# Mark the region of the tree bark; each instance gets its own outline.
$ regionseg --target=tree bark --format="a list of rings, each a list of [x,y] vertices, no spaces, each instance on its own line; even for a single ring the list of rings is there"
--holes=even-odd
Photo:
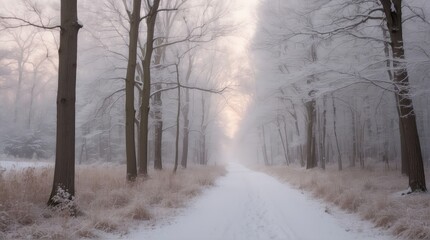
[[[277,128],[280,139],[282,146],[285,160],[287,164],[288,166],[290,162],[289,161],[288,152],[281,129],[281,126],[280,122],[279,117],[278,115],[277,122]],[[287,138],[287,134],[285,137]]]
[[[134,128],[135,120],[134,95],[135,81],[135,75],[137,60],[137,45],[139,33],[140,18],[141,0],[133,0],[133,11],[131,15],[130,23],[129,40],[129,52],[127,68],[126,79],[126,99],[125,103],[126,113],[126,152],[127,174],[127,181],[134,181],[137,175],[136,156],[135,131],[135,126]]]
[[[155,90],[158,91],[154,96],[153,103],[155,125],[154,132],[154,169],[158,170],[162,170],[162,139],[163,135],[162,102],[162,92],[160,91],[162,87],[160,82],[155,85]],[[161,59],[163,58],[165,48],[160,48],[155,50],[155,55],[154,64],[156,68],[160,68]],[[162,40],[158,40],[159,44],[163,42]]]
[[[154,114],[155,119],[154,134],[154,169],[158,170],[162,170],[162,150],[163,128],[163,124],[161,106],[162,106],[161,93],[160,91],[159,93],[155,94],[153,104],[155,109],[157,109]],[[162,88],[157,85],[155,90],[159,90]]]
[[[154,134],[154,169],[158,170],[162,170],[162,163],[163,131],[163,127],[162,96],[162,83],[159,82],[154,84],[155,86],[155,91],[159,91],[154,95],[153,102],[153,109],[155,121]],[[157,46],[161,46],[162,44],[166,43],[170,33],[175,17],[174,13],[169,11],[165,13],[165,18],[164,16],[163,21],[159,21],[157,25],[159,30],[164,37],[157,38],[156,42]],[[155,57],[154,58],[154,64],[156,69],[161,69],[161,63],[165,56],[166,50],[166,46],[158,48],[154,50]]]
[[[205,165],[207,162],[207,157],[206,138],[206,133],[207,125],[205,115],[207,111],[209,114],[209,109],[207,109],[206,104],[205,98],[202,92],[201,104],[202,110],[202,114],[200,126],[200,158],[199,162],[201,165]]]
[[[295,122],[295,126],[298,138],[299,136],[299,139],[301,135],[299,126],[298,121],[297,113],[294,102],[293,104],[292,102],[293,112],[294,113],[293,115]],[[300,163],[303,168],[305,166],[304,153],[303,145],[301,142],[299,148],[300,159]]]
[[[338,170],[341,171],[343,167],[342,166],[342,158],[339,143],[337,134],[336,123],[336,109],[334,97],[332,98],[333,112],[333,128],[336,144],[337,149],[338,153]]]
[[[288,162],[291,163],[292,163],[292,161],[289,148],[288,134],[287,129],[287,124],[285,118],[283,120],[284,129],[285,141],[286,155],[288,158]]]
[[[189,122],[188,118],[186,118],[184,123],[183,130],[182,154],[181,161],[181,165],[183,168],[187,168],[188,163],[188,159],[189,141]]]
[[[145,55],[143,65],[143,80],[144,84],[143,88],[142,101],[140,113],[141,114],[140,127],[140,132],[139,136],[141,140],[140,141],[141,155],[139,160],[140,164],[139,170],[139,174],[145,176],[147,175],[148,151],[148,131],[150,98],[151,80],[151,73],[150,71],[152,56],[154,48],[154,36],[156,19],[158,11],[160,0],[154,0],[154,1],[148,12],[146,20],[147,28],[146,48]]]
[[[351,167],[355,167],[357,158],[357,135],[356,118],[356,113],[353,111],[355,110],[351,110],[352,128],[352,147],[353,149],[351,163]]]
[[[409,93],[409,78],[405,61],[405,54],[403,41],[402,22],[402,0],[380,0],[385,13],[388,30],[390,31],[391,45],[393,56],[394,82],[398,89],[400,115],[399,120],[403,130],[403,136],[408,159],[409,181],[409,187],[412,192],[421,191],[427,191],[426,186],[423,162],[420,141],[418,133],[415,114],[411,97]]]
[[[401,170],[402,174],[408,175],[408,158],[405,143],[402,121],[398,121],[399,126],[400,146],[401,166]],[[388,42],[384,42],[384,52],[387,59],[386,61],[387,73],[390,81],[395,81],[392,67],[392,62],[390,58],[390,45]],[[398,116],[401,116],[400,109],[400,104],[399,100],[400,100],[398,93],[396,92],[395,94],[396,108]],[[383,27],[381,27],[382,29],[384,40],[388,40],[390,37],[387,30]],[[395,89],[396,91],[399,89]]]
[[[183,137],[182,148],[183,146],[182,152],[181,165],[183,168],[187,168],[188,156],[189,134],[189,123],[190,125],[189,116],[189,115],[190,93],[188,88],[186,88],[185,91],[185,103],[182,109],[183,121],[184,119],[183,128]],[[185,80],[185,84],[188,85],[192,70],[192,61],[191,57],[189,57],[188,62],[188,68]]]
[[[322,169],[325,169],[326,161],[326,151],[325,153],[326,145],[326,125],[327,121],[326,116],[327,111],[326,110],[326,96],[324,96],[323,99],[323,109],[324,107],[323,113],[323,117],[322,115],[323,121],[321,143],[320,151],[321,153],[320,159]]]
[[[200,160],[200,164],[202,165],[206,165],[207,161],[207,155],[206,140],[206,136],[204,132],[201,134],[200,149],[201,149],[200,154],[201,152]]]
[[[56,205],[62,202],[57,197],[73,200],[75,193],[75,188],[74,184],[75,176],[75,113],[76,91],[77,48],[78,36],[78,31],[82,26],[79,22],[77,16],[77,0],[61,0],[61,26],[59,56],[58,84],[57,101],[57,122],[56,145],[56,151],[54,177],[52,190],[49,198],[48,205]]]
[[[307,101],[306,106],[308,119],[307,124],[307,160],[306,169],[310,169],[315,167],[317,166],[315,156],[315,135],[313,129],[314,131],[315,115],[315,100],[312,100],[308,102]]]
[[[175,149],[175,157],[173,173],[176,173],[178,167],[179,151],[179,136],[180,130],[179,132],[180,126],[180,122],[181,102],[181,92],[180,81],[178,64],[175,65],[176,69],[176,77],[178,88],[177,87],[178,100],[177,107],[176,126],[176,130]]]
[[[308,115],[307,130],[307,161],[306,168],[308,169],[316,167],[317,165],[315,146],[316,142],[314,128],[316,120],[316,108],[315,110],[316,103],[315,96],[316,90],[311,90],[308,94],[311,99],[306,103],[307,115]],[[310,50],[310,60],[312,63],[317,62],[318,58],[317,49],[316,43],[312,43]],[[317,80],[315,76],[316,75],[312,75],[310,79],[306,82],[310,85]],[[309,18],[309,23],[312,28],[312,19]],[[315,35],[312,35],[311,38],[313,40],[315,39]]]

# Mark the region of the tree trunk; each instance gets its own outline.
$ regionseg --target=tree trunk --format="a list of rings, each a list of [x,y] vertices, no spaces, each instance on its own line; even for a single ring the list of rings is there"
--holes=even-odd
[[[18,67],[18,82],[15,99],[14,104],[14,123],[17,124],[18,122],[18,113],[20,108],[19,105],[20,100],[21,96],[22,85],[24,66],[24,59],[23,55],[24,50],[22,49],[20,56],[17,63]]]
[[[201,165],[206,165],[208,161],[208,150],[206,144],[206,132],[208,124],[206,121],[206,113],[210,114],[210,103],[206,105],[206,100],[204,95],[202,92],[201,99],[201,103],[202,115],[200,125],[201,130],[200,131],[200,136],[201,134],[200,141],[200,161],[199,161]]]
[[[189,123],[190,125],[189,116],[190,94],[189,90],[187,87],[185,90],[185,103],[182,109],[182,113],[184,121],[183,126],[183,145],[181,162],[181,166],[184,168],[188,167],[187,166],[188,155],[189,135]],[[191,57],[189,57],[188,62],[188,67],[187,74],[185,80],[185,84],[188,85],[192,70],[192,61]]]
[[[136,156],[135,131],[134,125],[135,123],[134,92],[135,84],[135,75],[137,60],[137,44],[139,32],[140,18],[141,0],[133,0],[133,12],[131,16],[130,22],[129,43],[129,52],[127,68],[126,79],[126,99],[125,103],[126,113],[126,152],[127,174],[127,181],[134,181],[137,175]]]
[[[176,173],[178,167],[179,151],[179,138],[180,120],[181,100],[181,92],[180,81],[178,64],[175,65],[176,69],[176,77],[178,88],[177,87],[178,95],[177,111],[176,122],[176,130],[175,149],[175,157],[173,173]]]
[[[359,158],[360,166],[363,170],[365,166],[364,157],[364,149],[363,145],[364,141],[365,123],[361,124],[360,122],[361,122],[360,120],[358,126],[360,126],[359,137],[358,145],[357,146],[359,150]]]
[[[277,126],[278,132],[282,146],[285,160],[287,164],[288,166],[290,162],[289,159],[288,152],[281,129],[281,125],[280,122],[279,117],[278,115],[277,122]],[[287,138],[287,134],[285,137]]]
[[[307,124],[307,160],[306,169],[308,169],[316,167],[315,150],[315,135],[313,130],[315,121],[315,100],[312,100],[308,102],[307,101],[306,106],[308,119]]]
[[[139,174],[146,176],[147,174],[148,152],[148,131],[150,98],[151,80],[151,64],[152,56],[154,48],[154,36],[156,19],[158,11],[160,0],[155,0],[150,8],[146,19],[147,29],[146,50],[143,65],[143,83],[144,81],[143,89],[141,111],[140,132],[139,136],[141,140],[139,148],[140,147],[142,152],[139,161],[140,165],[139,170]]]
[[[357,135],[356,118],[356,113],[353,111],[355,110],[351,110],[352,128],[352,147],[353,149],[351,163],[351,167],[355,167],[357,158]]]
[[[29,108],[28,119],[27,123],[28,129],[31,129],[32,120],[33,116],[33,107],[35,95],[35,92],[37,77],[39,69],[45,61],[46,60],[48,59],[48,56],[47,56],[44,58],[36,64],[33,64],[33,68],[32,85],[30,93],[30,101]]]
[[[33,74],[33,81],[30,93],[30,100],[28,118],[27,125],[28,129],[31,129],[31,125],[33,114],[34,95],[35,88],[36,86],[37,72],[37,68],[35,68]]]
[[[108,134],[107,141],[107,155],[106,157],[108,162],[111,162],[112,160],[113,153],[112,148],[113,148],[112,145],[112,118],[109,116]]]
[[[300,131],[298,121],[297,112],[295,106],[295,105],[291,100],[292,109],[293,107],[293,111],[292,113],[290,112],[291,115],[294,119],[295,127],[297,135],[297,136],[299,139],[301,134]],[[299,147],[297,148],[298,154],[300,158],[300,163],[303,168],[305,165],[305,155],[303,147],[303,144],[299,143]]]
[[[162,168],[162,148],[163,128],[163,121],[161,115],[162,114],[161,110],[157,110],[155,114],[154,113],[155,118],[154,135],[154,169],[159,170],[163,169]],[[161,107],[161,97],[154,96],[154,105],[156,105],[155,108],[157,108]],[[161,95],[161,91],[160,94],[157,93],[156,95]],[[155,102],[159,101],[160,102],[156,103]]]
[[[155,85],[155,91],[159,91],[154,95],[153,104],[155,122],[154,137],[154,169],[158,170],[162,170],[162,144],[163,130],[162,107],[162,100],[161,96],[162,94],[161,89],[162,87],[160,82]],[[162,54],[157,49],[154,64],[158,67],[161,62]]]
[[[183,135],[182,150],[181,165],[183,168],[187,168],[188,159],[189,141],[189,121],[187,118],[184,123],[183,130]]]
[[[406,149],[406,145],[405,138],[404,129],[402,125],[402,122],[399,117],[399,129],[400,141],[400,145],[401,165],[401,172],[407,176],[409,176],[409,169],[408,154]],[[398,116],[401,116],[400,110],[401,109],[397,108],[398,114]],[[396,97],[396,101],[399,106],[399,100],[397,95]]]
[[[307,164],[306,168],[308,169],[316,167],[317,165],[315,146],[316,142],[315,126],[316,122],[316,108],[315,110],[316,105],[315,94],[316,90],[311,90],[308,94],[311,99],[310,101],[306,103],[307,113],[308,117],[307,128]],[[316,44],[312,42],[310,50],[310,59],[312,63],[317,62],[318,58]],[[310,79],[306,82],[310,85],[317,80],[315,76],[316,75],[312,75]],[[312,41],[317,36],[311,35]],[[312,26],[312,22],[310,18],[309,24]]]
[[[291,155],[290,154],[289,145],[287,129],[287,124],[285,118],[283,118],[284,131],[285,139],[286,156],[288,157],[288,162],[291,163],[292,163]]]
[[[401,170],[402,174],[408,175],[408,158],[405,143],[403,130],[402,121],[401,122],[399,118],[398,124],[399,123],[400,148],[401,156]],[[390,45],[388,42],[384,42],[384,50],[387,61],[386,59],[387,72],[389,79],[394,82],[394,78],[392,62],[390,58]],[[396,91],[395,96],[396,106],[398,116],[401,116],[400,109],[400,99],[398,94]],[[383,27],[380,28],[382,28],[384,40],[388,40],[390,37],[387,30]],[[394,89],[397,91],[399,89]]]
[[[337,134],[336,123],[336,110],[334,97],[332,97],[333,113],[333,127],[336,144],[338,155],[338,170],[341,171],[343,167],[342,166],[342,158],[339,143]]]
[[[326,115],[327,111],[326,110],[326,96],[324,96],[323,99],[323,108],[324,106],[323,115],[323,122],[322,131],[321,144],[320,150],[321,154],[320,158],[321,166],[322,169],[325,169],[326,161],[326,151],[325,153],[326,145],[326,122],[327,124]]]
[[[61,26],[59,56],[58,84],[57,101],[57,122],[56,145],[56,152],[54,176],[52,191],[49,198],[48,205],[57,205],[64,199],[73,200],[75,192],[74,179],[75,181],[75,113],[76,91],[77,48],[78,36],[78,32],[81,27],[77,17],[77,0],[61,0]]]
[[[399,117],[403,132],[403,136],[408,159],[409,181],[409,187],[412,192],[419,191],[427,191],[426,186],[423,162],[420,141],[418,133],[415,114],[411,97],[409,93],[409,79],[405,59],[405,55],[403,42],[402,21],[402,0],[380,0],[383,6],[387,21],[387,26],[390,32],[391,45],[393,56],[394,81],[398,89],[400,117]]]
[[[201,148],[201,152],[200,163],[201,165],[205,165],[207,161],[207,157],[206,140],[206,136],[204,132],[201,137],[201,142],[200,140]]]
[[[153,102],[153,111],[155,120],[154,133],[154,169],[158,170],[162,170],[162,161],[163,153],[162,155],[163,145],[163,127],[162,96],[162,83],[157,81],[154,85],[155,87],[155,91],[159,91],[154,95]],[[160,33],[161,37],[160,37],[155,40],[157,46],[160,46],[167,42],[170,34],[170,31],[173,25],[176,13],[169,11],[163,15],[163,20],[156,23],[156,28]],[[155,53],[154,62],[155,67],[158,71],[162,69],[161,63],[164,59],[166,52],[166,46],[154,49],[154,55]],[[173,4],[176,5],[176,3]]]
[[[262,125],[262,151],[264,162],[266,166],[270,165],[269,162],[268,158],[266,142],[265,131],[264,125]]]

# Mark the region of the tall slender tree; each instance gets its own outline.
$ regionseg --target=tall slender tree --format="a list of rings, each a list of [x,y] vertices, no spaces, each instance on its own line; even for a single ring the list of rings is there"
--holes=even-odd
[[[182,106],[183,124],[183,129],[182,152],[181,165],[183,168],[187,168],[188,158],[189,143],[190,123],[189,115],[190,103],[190,92],[188,88],[186,88],[185,91],[185,102],[183,108]],[[185,84],[188,85],[191,74],[192,73],[193,59],[191,55],[188,55],[188,66],[187,73],[185,77]]]
[[[384,10],[387,26],[390,33],[391,44],[391,48],[393,55],[393,63],[394,75],[393,79],[398,91],[399,116],[400,126],[403,131],[404,142],[407,154],[408,160],[409,186],[412,192],[419,191],[427,191],[426,186],[421,148],[416,121],[416,117],[411,96],[409,90],[409,78],[405,60],[405,53],[403,37],[402,0],[380,0]]]
[[[151,85],[151,62],[154,49],[154,40],[155,26],[160,0],[154,0],[151,6],[148,0],[148,12],[146,16],[147,33],[145,54],[143,64],[143,89],[140,113],[140,135],[139,133],[140,141],[140,145],[141,151],[139,162],[139,174],[143,175],[143,176],[147,175],[148,151],[148,133],[149,115],[149,111],[151,92],[150,93]]]
[[[129,17],[130,21],[129,42],[129,52],[127,68],[126,79],[126,99],[125,103],[126,113],[126,146],[127,180],[132,181],[136,178],[137,174],[136,156],[135,133],[134,122],[135,124],[134,92],[135,84],[135,78],[137,55],[137,45],[139,33],[139,27],[141,19],[140,14],[141,4],[141,0],[134,0],[132,13],[128,12]]]
[[[75,192],[75,123],[76,80],[78,31],[83,27],[78,20],[77,11],[77,0],[61,0],[61,26],[59,56],[58,83],[57,104],[57,123],[55,167],[54,178],[52,190],[49,198],[48,205],[56,205],[61,203],[61,198],[73,199]]]

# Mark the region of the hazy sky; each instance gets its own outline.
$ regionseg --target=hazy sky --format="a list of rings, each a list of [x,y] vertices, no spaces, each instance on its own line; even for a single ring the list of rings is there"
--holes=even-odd
[[[233,24],[237,25],[237,31],[235,31],[234,36],[225,37],[221,45],[227,49],[228,53],[229,63],[235,71],[224,80],[232,83],[234,90],[228,92],[226,97],[229,107],[224,108],[220,115],[220,121],[224,128],[226,135],[233,138],[238,128],[242,118],[250,100],[249,91],[244,91],[243,86],[253,86],[253,78],[249,76],[250,64],[248,48],[254,33],[257,20],[255,15],[258,0],[233,0],[229,2],[229,19]],[[35,1],[37,5],[43,5],[44,15],[51,16],[43,20],[51,19],[51,25],[55,24],[59,21],[58,16],[59,2],[50,0]],[[25,10],[23,3],[18,3],[8,0],[0,0],[0,8],[5,11],[13,15],[20,16],[24,14]],[[80,0],[79,4],[85,7],[88,1],[84,0]],[[56,52],[55,46],[52,46],[52,53]]]
[[[240,26],[235,37],[228,38],[226,41],[229,47],[230,56],[233,63],[237,65],[238,71],[241,71],[238,69],[250,69],[249,53],[248,51],[250,43],[254,33],[257,20],[256,17],[256,8],[259,0],[234,0],[232,5],[235,7],[231,11],[233,18]],[[245,78],[237,78],[237,76],[232,76],[231,82],[238,86],[238,91],[234,91],[230,92],[228,97],[230,106],[224,109],[224,110],[221,114],[221,120],[225,127],[226,135],[233,139],[239,126],[241,120],[250,100],[248,93],[240,91],[241,86],[252,84],[253,79]],[[238,72],[239,76],[246,73]]]

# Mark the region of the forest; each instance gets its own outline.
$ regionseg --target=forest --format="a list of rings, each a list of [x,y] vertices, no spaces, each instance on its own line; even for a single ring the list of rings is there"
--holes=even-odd
[[[298,162],[307,169],[319,166],[324,169],[327,163],[337,165],[339,171],[348,166],[365,168],[368,160],[382,162],[389,168],[394,168],[409,176],[410,191],[426,191],[424,165],[429,165],[428,106],[429,23],[426,17],[428,13],[428,3],[420,1],[341,1],[292,1],[282,2],[275,4],[263,4],[258,11],[265,24],[258,25],[253,41],[254,70],[256,91],[253,96],[252,110],[248,110],[241,129],[241,136],[248,136],[248,127],[253,126],[253,138],[245,137],[255,145],[261,160],[266,165],[283,162],[287,164]]]
[[[207,190],[219,187],[219,181],[238,171],[253,171],[266,174],[357,215],[393,236],[408,239],[430,239],[429,196],[427,192],[430,157],[430,3],[425,0],[251,0],[218,1],[214,0],[105,0],[101,1],[75,0],[22,0],[16,1],[0,0],[0,207],[0,239],[20,239],[30,235],[30,239],[125,238],[136,221],[158,221],[187,206]],[[273,185],[268,179],[255,177],[263,182]],[[242,232],[243,239],[252,239]],[[283,233],[275,231],[280,240]],[[49,223],[59,227],[45,227]],[[230,234],[218,238],[229,239]],[[381,201],[387,205],[381,210]]]

